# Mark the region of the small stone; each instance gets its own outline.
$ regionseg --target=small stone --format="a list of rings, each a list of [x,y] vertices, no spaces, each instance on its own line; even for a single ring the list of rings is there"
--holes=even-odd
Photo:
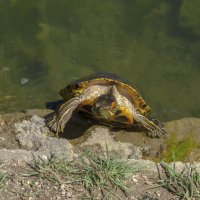
[[[65,185],[63,184],[61,184],[60,189],[63,190],[65,189]]]
[[[22,78],[21,81],[21,85],[27,84],[29,81],[29,79],[27,78]]]
[[[6,142],[5,138],[1,137],[0,138],[0,148],[5,148],[6,144]],[[1,131],[1,127],[0,129]]]
[[[67,192],[66,194],[66,198],[67,197],[71,198],[72,197],[72,193],[71,192]]]
[[[39,184],[39,182],[36,181],[35,184],[37,187]]]
[[[57,186],[53,186],[53,189],[56,190],[59,188]]]
[[[134,176],[133,174],[132,179],[133,183],[137,183],[138,181],[135,174]]]
[[[144,179],[144,183],[147,185],[150,185],[151,183],[148,179],[147,175],[145,174],[143,174],[142,177]]]
[[[1,115],[0,116],[0,125],[2,128],[5,124],[5,122]]]
[[[48,157],[45,155],[41,155],[40,158],[44,161],[48,161]]]
[[[64,190],[62,190],[61,193],[62,196],[65,196],[66,195],[66,191]]]
[[[160,197],[162,195],[157,191],[155,192],[158,197]]]

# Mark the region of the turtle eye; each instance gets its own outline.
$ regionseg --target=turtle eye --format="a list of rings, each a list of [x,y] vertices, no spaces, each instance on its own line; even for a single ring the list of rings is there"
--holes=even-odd
[[[79,84],[78,83],[74,83],[72,86],[72,89],[76,91],[77,91],[78,87],[79,89]]]
[[[74,86],[76,90],[77,88],[78,90],[79,86],[76,82]]]
[[[147,105],[142,103],[141,101],[140,106],[142,109],[143,109],[147,107]]]
[[[144,104],[143,103],[142,108],[146,108],[146,106],[148,105]]]

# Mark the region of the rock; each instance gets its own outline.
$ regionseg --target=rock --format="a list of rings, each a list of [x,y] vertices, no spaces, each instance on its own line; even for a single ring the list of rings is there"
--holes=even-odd
[[[7,125],[10,124],[14,123],[15,122],[19,121],[25,118],[26,117],[24,113],[20,112],[17,112],[13,113],[6,113],[2,115],[3,120],[4,120]]]
[[[33,115],[37,115],[38,116],[43,117],[47,115],[52,112],[52,110],[44,109],[28,109],[22,112],[8,113],[2,114],[2,117],[1,115],[0,119],[3,119],[6,124],[8,124],[23,120],[24,119],[26,119],[33,116]]]
[[[0,149],[5,147],[6,143],[5,145],[6,141],[4,137],[0,137]]]
[[[33,152],[24,150],[22,149],[9,150],[5,149],[0,149],[0,163],[1,163],[8,160],[14,160],[16,161],[21,160],[29,162],[32,160],[34,155]]]
[[[29,119],[31,120],[23,120],[23,121],[19,123],[15,123],[14,125],[14,129],[16,133],[23,133],[27,134],[31,133],[44,134],[48,134],[46,133],[50,132],[48,128],[48,127],[45,126],[45,122],[44,119],[39,117],[40,116],[34,115]]]
[[[168,122],[164,123],[167,133],[161,137],[159,138],[150,138],[146,136],[143,132],[134,131],[130,130],[130,131],[125,130],[113,131],[109,131],[111,132],[109,133],[114,135],[116,140],[124,142],[133,144],[134,145],[142,148],[146,158],[148,157],[148,159],[156,158],[160,159],[161,155],[162,157],[162,152],[164,152],[168,151],[170,145],[169,141],[170,143],[174,137],[175,137],[177,145],[182,143],[181,142],[188,139],[189,138],[194,139],[199,146],[200,142],[200,119],[198,118],[186,118],[184,119],[175,120]],[[190,156],[190,151],[188,154],[186,159],[189,158],[191,162],[196,161],[200,161],[200,152],[198,148],[199,147],[194,147],[194,150],[193,148]]]
[[[200,119],[198,118],[182,118],[184,119],[175,120],[165,123],[165,125],[167,132],[168,135],[172,133],[175,133],[178,138],[178,139],[182,139],[186,136],[190,134],[193,134],[195,136],[196,140],[200,142]]]
[[[28,109],[24,111],[24,114],[27,116],[31,116],[36,115],[42,117],[43,117],[47,115],[52,112],[52,110],[46,109]]]
[[[73,157],[73,146],[65,139],[60,139],[46,136],[49,131],[49,130],[45,125],[44,119],[39,117],[39,116],[34,115],[30,120],[24,120],[20,123],[15,123],[14,126],[14,131],[19,134],[16,137],[19,142],[20,146],[25,150],[19,153],[24,153],[25,151],[25,155],[21,157],[21,159],[26,158],[26,155],[30,153],[40,157],[42,156],[46,156],[48,158],[52,157],[50,156],[55,156],[61,158],[65,158],[71,160]],[[11,155],[13,151],[9,151],[9,155]]]
[[[63,158],[67,159],[72,160],[73,156],[73,146],[65,139],[61,139],[50,137],[48,137],[44,135],[40,135],[37,133],[21,133],[16,136],[19,141],[21,147],[24,149],[37,152],[39,154],[47,156],[49,158],[52,156],[57,156],[55,157]]]
[[[106,151],[115,152],[115,154],[116,154],[123,157],[124,158],[128,158],[141,159],[142,157],[142,152],[140,148],[133,145],[129,143],[123,143],[119,141],[115,141],[111,135],[110,134],[109,128],[102,126],[93,126],[86,131],[91,135],[83,144],[82,142],[81,147],[86,146],[92,146],[96,144],[100,145],[103,150]]]
[[[5,125],[5,121],[0,114],[0,127],[3,127]]]
[[[139,160],[135,159],[130,159],[129,162],[134,164],[136,167],[138,169],[142,171],[149,171],[156,172],[158,171],[156,163],[152,161],[148,160],[138,159]]]
[[[176,172],[179,173],[186,171],[192,167],[194,169],[199,173],[200,173],[200,163],[192,163],[194,164],[189,163],[185,163],[178,161],[177,162],[165,163],[168,167],[172,169],[173,170],[174,168]],[[160,163],[158,163],[157,166],[160,170],[162,168]],[[189,173],[191,173],[190,171]]]

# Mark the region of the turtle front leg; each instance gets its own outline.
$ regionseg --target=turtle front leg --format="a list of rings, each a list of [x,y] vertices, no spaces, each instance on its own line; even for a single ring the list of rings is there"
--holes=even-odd
[[[81,95],[74,97],[60,105],[51,118],[47,121],[48,126],[58,134],[59,132],[63,132],[66,124],[68,122],[72,115],[74,111],[80,104],[81,103],[88,100],[92,101],[93,100],[99,96],[103,94],[106,94],[110,89],[110,87],[104,86],[94,85],[84,90],[84,91]]]
[[[135,119],[139,122],[137,123],[139,123],[148,130],[148,135],[151,137],[160,137],[166,133],[166,132],[163,125],[161,127],[161,123],[157,124],[156,124],[151,120],[144,116],[139,113],[136,113]]]
[[[66,124],[68,122],[72,115],[74,110],[77,108],[80,103],[81,102],[80,97],[73,97],[73,98],[66,102],[65,102],[59,106],[57,110],[56,110],[53,115],[50,119],[49,118],[47,123],[51,130],[55,131],[57,135],[59,132],[63,132]]]

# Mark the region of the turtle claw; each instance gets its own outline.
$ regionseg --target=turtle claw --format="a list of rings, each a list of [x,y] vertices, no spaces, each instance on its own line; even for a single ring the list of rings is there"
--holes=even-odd
[[[147,133],[148,136],[154,138],[159,138],[163,135],[166,134],[166,131],[163,126],[162,128],[159,127],[155,128],[157,129],[152,130],[148,130]]]

